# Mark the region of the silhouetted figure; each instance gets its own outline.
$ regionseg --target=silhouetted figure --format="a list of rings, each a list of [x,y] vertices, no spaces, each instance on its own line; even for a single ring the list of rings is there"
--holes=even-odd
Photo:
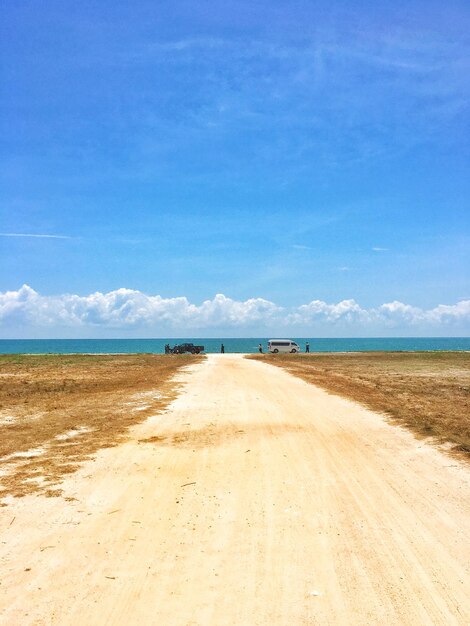
[[[310,347],[309,342],[306,343],[306,347],[305,349],[306,353],[309,353],[310,351]]]
[[[220,351],[223,355],[225,352],[225,348],[223,342],[221,345]]]
[[[169,354],[170,350],[170,348],[169,344],[165,344],[165,354]]]
[[[258,346],[258,350],[260,354],[261,353],[262,355],[263,351],[263,350],[261,342]]]

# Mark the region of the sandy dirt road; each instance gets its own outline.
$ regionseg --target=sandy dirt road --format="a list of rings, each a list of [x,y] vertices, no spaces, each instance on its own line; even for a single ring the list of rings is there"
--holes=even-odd
[[[182,375],[183,391],[168,411],[133,429],[128,442],[100,453],[63,484],[66,498],[25,497],[0,510],[0,623],[11,625],[298,625],[307,624],[388,625],[469,624],[470,471],[467,467],[358,405],[328,394],[274,367],[232,355],[214,355]]]

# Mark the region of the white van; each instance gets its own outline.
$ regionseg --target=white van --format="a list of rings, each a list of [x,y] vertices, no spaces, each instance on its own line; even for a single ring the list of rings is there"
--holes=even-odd
[[[281,352],[288,353],[295,353],[300,352],[300,348],[298,344],[292,340],[280,339],[272,339],[268,341],[268,352],[273,353],[277,353]]]

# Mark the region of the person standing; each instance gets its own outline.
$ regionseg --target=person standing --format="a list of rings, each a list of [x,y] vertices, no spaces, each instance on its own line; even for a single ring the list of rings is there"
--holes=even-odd
[[[258,350],[260,354],[261,353],[262,355],[263,351],[263,350],[261,342],[258,346]]]
[[[310,352],[310,347],[309,342],[306,342],[306,346],[305,350],[307,354],[308,353]]]
[[[223,355],[225,352],[225,348],[223,342],[221,345],[220,351]]]

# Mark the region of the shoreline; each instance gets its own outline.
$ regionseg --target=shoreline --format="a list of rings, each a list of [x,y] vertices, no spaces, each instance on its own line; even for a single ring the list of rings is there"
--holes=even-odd
[[[166,344],[194,343],[196,345],[203,345],[205,354],[219,354],[223,343],[226,354],[257,354],[259,343],[266,354],[268,337],[223,338],[215,338],[154,339],[42,339],[0,340],[0,354],[69,354],[104,355],[113,354],[117,355],[132,354],[164,354]],[[470,337],[424,337],[412,338],[406,337],[396,338],[392,337],[348,338],[293,338],[300,347],[302,353],[305,354],[306,343],[310,343],[310,354],[382,352],[470,352]]]
[[[317,351],[311,350],[307,354],[304,350],[295,356],[315,356],[355,354],[353,355],[368,354],[429,354],[436,353],[440,354],[445,353],[453,354],[470,353],[470,349],[455,349],[451,350],[443,349],[431,349],[427,350],[419,349],[412,349],[408,350],[371,350]],[[0,352],[0,357],[17,356],[111,356],[137,356],[141,355],[172,356],[194,356],[190,353],[183,355],[178,354],[168,355],[163,352],[148,352],[137,352]],[[226,350],[224,354],[245,355],[254,355],[261,354],[257,351],[250,352],[242,351],[230,351]],[[205,351],[199,354],[204,356],[209,354],[213,355],[222,354],[219,352],[213,352]],[[263,351],[263,355],[277,358],[282,355],[271,354]]]

